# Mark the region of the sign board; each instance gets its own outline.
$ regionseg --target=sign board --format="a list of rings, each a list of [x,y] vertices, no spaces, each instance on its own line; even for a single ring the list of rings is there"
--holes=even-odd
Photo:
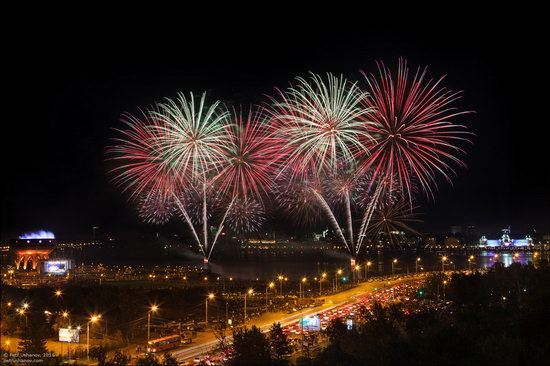
[[[45,270],[46,273],[59,274],[65,274],[69,268],[69,264],[68,260],[50,260],[52,261],[48,261],[44,262]]]
[[[62,342],[79,343],[79,330],[74,328],[60,328],[59,331],[59,341]]]
[[[353,328],[353,319],[347,319],[346,322],[347,330],[352,330]]]
[[[300,326],[302,326],[304,331],[306,330],[309,331],[319,331],[320,329],[320,320],[319,316],[310,316],[312,317],[308,317],[302,318],[300,320]]]

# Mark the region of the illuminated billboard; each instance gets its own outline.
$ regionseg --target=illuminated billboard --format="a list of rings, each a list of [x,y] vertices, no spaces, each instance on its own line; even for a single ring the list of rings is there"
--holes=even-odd
[[[69,266],[69,261],[67,260],[51,260],[49,261],[45,261],[44,264],[44,270],[46,273],[57,274],[64,274],[70,269]]]
[[[303,328],[304,331],[319,331],[320,329],[320,320],[319,316],[310,316],[312,317],[308,317],[302,318],[300,320],[300,324]]]
[[[59,341],[62,342],[79,343],[79,330],[75,328],[60,328],[59,331]]]

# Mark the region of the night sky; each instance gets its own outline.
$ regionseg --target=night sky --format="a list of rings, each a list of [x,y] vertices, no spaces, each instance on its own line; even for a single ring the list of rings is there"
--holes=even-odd
[[[178,91],[210,91],[210,97],[245,105],[267,101],[263,94],[273,94],[275,86],[285,87],[294,76],[307,76],[308,71],[341,73],[351,79],[360,79],[359,69],[374,71],[376,59],[396,66],[398,56],[407,58],[411,66],[428,65],[431,76],[448,75],[445,85],[453,90],[464,90],[464,96],[458,106],[477,113],[460,120],[476,134],[473,145],[467,146],[466,169],[460,169],[452,187],[442,179],[435,201],[421,201],[422,231],[448,231],[451,225],[474,225],[491,236],[510,224],[513,233],[548,232],[550,219],[548,164],[547,106],[535,96],[541,83],[538,62],[542,48],[536,28],[513,27],[505,20],[488,24],[481,20],[463,20],[462,26],[444,23],[418,27],[396,21],[365,22],[368,26],[295,30],[285,26],[276,32],[272,27],[245,29],[226,28],[210,37],[209,33],[175,36],[158,41],[151,36],[137,39],[132,36],[88,35],[77,42],[58,35],[39,35],[16,46],[14,67],[6,71],[13,87],[8,91],[15,100],[4,116],[3,151],[2,241],[22,232],[37,229],[52,229],[60,238],[89,239],[92,226],[99,226],[103,231],[116,234],[157,229],[140,223],[134,209],[110,182],[109,165],[105,161],[105,148],[115,134],[110,128],[120,127],[119,117],[124,112],[134,112],[166,97],[175,97]]]

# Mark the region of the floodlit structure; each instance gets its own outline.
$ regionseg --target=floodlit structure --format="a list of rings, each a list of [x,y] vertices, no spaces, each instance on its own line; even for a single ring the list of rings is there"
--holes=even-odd
[[[37,270],[39,263],[48,260],[50,255],[55,248],[55,236],[50,232],[41,231],[35,233],[25,234],[14,240],[10,244],[10,249],[15,255],[15,265],[17,270],[21,269],[26,270],[30,264],[33,270]]]
[[[527,247],[532,245],[532,238],[527,234],[524,239],[512,239],[510,235],[511,230],[508,228],[506,229],[502,229],[502,235],[500,239],[487,239],[486,236],[482,236],[479,243],[479,247],[494,248],[518,248]]]

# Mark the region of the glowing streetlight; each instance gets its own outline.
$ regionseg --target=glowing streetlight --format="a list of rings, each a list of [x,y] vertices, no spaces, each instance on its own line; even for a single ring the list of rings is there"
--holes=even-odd
[[[247,313],[247,295],[252,295],[254,291],[252,290],[254,289],[250,289],[245,293],[244,300],[244,314],[243,323],[246,323]]]
[[[416,257],[415,268],[415,273],[418,273],[418,267],[419,263],[421,260],[421,259],[419,256],[417,259]]]
[[[358,265],[357,264],[354,268],[355,272],[354,270],[354,276],[357,283],[359,280],[358,275],[361,267]]]
[[[392,270],[392,276],[394,273],[394,267],[398,260],[397,259],[393,259],[392,264],[392,268],[391,266]]]
[[[284,277],[283,275],[278,275],[278,279],[280,283],[280,293],[282,297],[283,294],[282,288]]]
[[[441,259],[442,265],[442,272],[444,272],[445,271],[444,266],[445,266],[445,262],[447,259],[446,255],[445,257],[444,255]]]
[[[148,325],[147,329],[148,329],[147,336],[147,340],[149,343],[150,337],[150,328],[151,314],[157,311],[158,310],[158,306],[156,305],[152,305],[150,309],[149,309],[147,313],[148,321]]]
[[[205,319],[206,327],[208,327],[208,304],[209,300],[215,299],[214,298],[214,294],[212,293],[210,293],[207,297],[205,301]]]
[[[443,282],[443,288],[444,302],[446,298],[446,293],[445,291],[447,282],[445,279]]]
[[[62,290],[58,289],[57,289],[54,294],[56,294],[54,295],[58,298],[62,296]]]

